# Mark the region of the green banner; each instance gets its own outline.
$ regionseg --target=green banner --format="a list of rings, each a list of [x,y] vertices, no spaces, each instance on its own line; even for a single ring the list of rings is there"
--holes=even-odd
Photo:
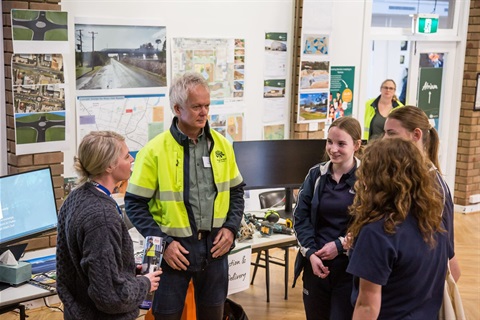
[[[420,68],[420,73],[418,87],[418,107],[422,109],[427,115],[431,119],[435,120],[435,127],[438,131],[438,127],[440,104],[441,93],[442,85],[442,80],[443,68],[431,68]]]
[[[333,120],[343,116],[350,116],[352,115],[354,79],[355,73],[355,67],[351,66],[331,66],[330,81],[329,109],[328,116],[329,120]]]
[[[287,41],[287,33],[269,32],[271,33],[266,33],[265,38],[266,39],[270,40]]]

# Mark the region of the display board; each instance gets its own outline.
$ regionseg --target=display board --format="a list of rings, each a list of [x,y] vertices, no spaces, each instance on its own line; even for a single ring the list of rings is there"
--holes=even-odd
[[[238,84],[243,88],[243,140],[262,139],[264,124],[262,117],[257,115],[264,106],[265,54],[266,33],[279,32],[289,35],[286,45],[287,49],[292,48],[294,0],[260,1],[241,1],[227,0],[219,2],[199,1],[147,1],[131,2],[107,0],[101,1],[65,0],[62,4],[62,11],[67,11],[70,16],[69,39],[76,39],[73,22],[78,18],[106,19],[118,23],[137,20],[144,26],[147,20],[166,27],[166,49],[169,54],[175,38],[244,39],[244,62],[245,67],[243,82]],[[288,133],[290,120],[288,116],[291,103],[289,99],[291,87],[291,59],[289,54],[286,63],[285,103],[283,113],[286,115],[283,120],[286,134]],[[70,84],[74,93],[75,75],[75,55],[74,40],[71,44],[71,55],[65,57],[66,75],[71,78]],[[65,152],[65,176],[73,176],[72,161],[75,150],[73,148]],[[72,147],[76,144],[76,129],[74,125],[67,128],[67,139]],[[165,129],[169,128],[172,116],[167,103],[165,109]],[[171,80],[172,72],[172,61],[167,57],[167,89]],[[76,101],[73,96],[67,103],[67,108],[74,109]],[[68,122],[75,125],[77,115],[72,113]],[[168,97],[167,91],[157,93],[164,94]]]

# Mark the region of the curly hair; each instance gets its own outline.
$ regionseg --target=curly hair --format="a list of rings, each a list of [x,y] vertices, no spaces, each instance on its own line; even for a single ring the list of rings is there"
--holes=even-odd
[[[394,234],[396,227],[404,221],[408,214],[413,214],[418,222],[419,229],[425,242],[434,248],[435,244],[434,233],[443,230],[441,226],[441,214],[443,207],[443,198],[435,183],[435,171],[430,169],[420,151],[412,141],[408,141],[401,138],[394,138],[374,141],[370,143],[364,152],[361,166],[356,170],[357,180],[355,187],[356,195],[353,203],[349,208],[350,212],[354,217],[348,232],[352,232],[352,237],[356,238],[364,225],[384,219],[384,231],[389,234]]]

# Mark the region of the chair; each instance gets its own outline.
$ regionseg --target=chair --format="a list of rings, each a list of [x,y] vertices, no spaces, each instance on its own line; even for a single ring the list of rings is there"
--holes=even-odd
[[[264,192],[259,194],[260,206],[263,209],[279,207],[283,207],[285,204],[285,198],[286,194],[285,190],[272,190],[274,191],[270,191]]]
[[[254,281],[257,271],[258,267],[265,268],[266,276],[265,280],[266,284],[267,298],[267,302],[270,302],[270,296],[269,298],[270,288],[270,271],[269,269],[270,263],[282,266],[285,268],[284,280],[285,284],[285,292],[284,299],[287,300],[288,298],[288,286],[289,254],[289,250],[290,246],[280,248],[285,251],[284,256],[284,260],[279,262],[271,259],[277,259],[269,255],[269,249],[265,249],[258,252],[256,259],[256,261],[251,263],[254,267],[252,278],[250,284],[253,285]],[[273,191],[269,191],[259,194],[260,205],[262,209],[266,209],[271,208],[280,207],[284,206],[285,200],[285,190],[275,190]]]

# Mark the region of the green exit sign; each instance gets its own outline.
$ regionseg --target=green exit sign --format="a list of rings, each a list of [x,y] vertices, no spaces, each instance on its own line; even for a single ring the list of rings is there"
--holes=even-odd
[[[438,28],[438,24],[439,16],[435,14],[416,14],[413,18],[413,31],[414,33],[423,34],[432,34],[437,32]]]

